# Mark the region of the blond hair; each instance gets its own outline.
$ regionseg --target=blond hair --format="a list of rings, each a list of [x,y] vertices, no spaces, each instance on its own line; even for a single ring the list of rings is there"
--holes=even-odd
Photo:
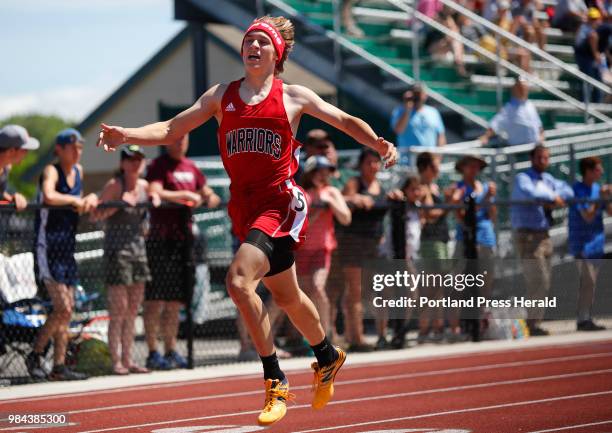
[[[284,71],[284,63],[292,49],[295,43],[294,34],[294,25],[290,20],[282,16],[274,17],[267,15],[255,19],[254,22],[261,21],[273,26],[279,32],[285,43],[285,48],[282,56],[277,63],[275,69],[275,75],[278,75]]]

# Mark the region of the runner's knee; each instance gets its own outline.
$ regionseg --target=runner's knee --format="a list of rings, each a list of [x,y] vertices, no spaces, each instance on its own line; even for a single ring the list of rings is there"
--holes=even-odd
[[[237,266],[231,265],[226,277],[226,287],[229,295],[237,305],[246,303],[252,294],[253,291],[248,283],[247,279]]]

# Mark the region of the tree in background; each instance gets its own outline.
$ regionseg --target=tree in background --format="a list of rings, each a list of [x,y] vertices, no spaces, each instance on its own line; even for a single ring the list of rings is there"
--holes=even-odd
[[[37,189],[37,176],[29,175],[36,166],[40,166],[40,171],[44,167],[53,151],[54,140],[58,132],[66,128],[75,126],[75,122],[51,115],[28,114],[26,115],[16,115],[0,120],[0,128],[8,124],[17,124],[26,128],[30,135],[36,138],[40,141],[40,148],[36,151],[31,151],[18,166],[13,167],[10,173],[9,181],[12,186],[21,193],[30,199],[34,197]]]

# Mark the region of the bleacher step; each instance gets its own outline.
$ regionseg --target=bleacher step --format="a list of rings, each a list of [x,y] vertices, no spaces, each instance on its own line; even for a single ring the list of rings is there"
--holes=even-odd
[[[473,74],[470,78],[472,83],[481,86],[486,86],[493,87],[497,86],[497,77],[495,76]],[[551,80],[547,80],[546,82],[561,90],[569,90],[570,86],[567,81]],[[504,88],[509,88],[514,84],[515,80],[513,77],[501,77],[501,83]],[[540,87],[534,84],[533,87],[538,88]]]

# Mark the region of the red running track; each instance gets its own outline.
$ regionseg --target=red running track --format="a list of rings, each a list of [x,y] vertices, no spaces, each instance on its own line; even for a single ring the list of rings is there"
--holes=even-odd
[[[335,399],[321,412],[310,408],[310,372],[305,370],[288,374],[293,391],[297,396],[286,417],[267,431],[300,433],[321,431],[371,433],[489,433],[546,432],[595,433],[612,432],[612,340],[596,343],[462,355],[344,367],[337,378]],[[9,414],[61,412],[67,414],[70,426],[36,428],[13,428],[0,423],[0,431],[25,432],[29,431],[66,432],[246,433],[264,430],[254,424],[263,402],[262,380],[258,377],[248,376],[170,384],[152,385],[42,397],[18,399],[10,402],[0,402],[0,414]]]

